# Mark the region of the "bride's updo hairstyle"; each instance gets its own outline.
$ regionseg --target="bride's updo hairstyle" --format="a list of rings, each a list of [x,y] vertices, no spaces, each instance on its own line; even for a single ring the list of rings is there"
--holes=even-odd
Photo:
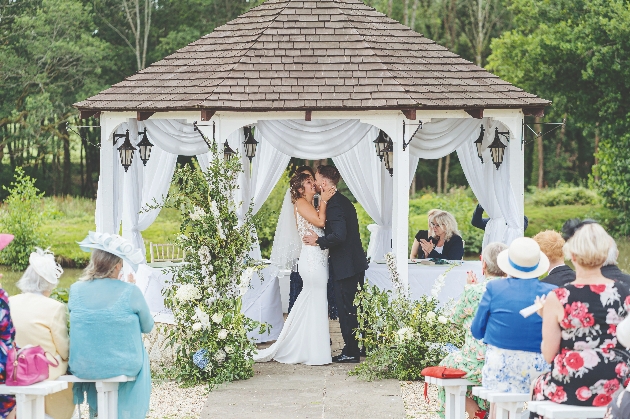
[[[307,180],[313,177],[308,173],[296,173],[290,180],[290,188],[291,200],[294,204],[298,199],[303,197],[304,193],[304,184]]]

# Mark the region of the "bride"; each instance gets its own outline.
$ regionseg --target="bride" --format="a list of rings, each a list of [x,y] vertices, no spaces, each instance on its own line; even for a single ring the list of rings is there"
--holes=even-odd
[[[292,364],[322,365],[331,363],[330,336],[329,332],[327,292],[328,274],[328,251],[323,251],[317,246],[302,245],[298,266],[299,272],[303,280],[303,289],[296,300],[290,313],[276,342],[268,348],[260,351],[253,356],[256,362],[266,362],[272,360],[283,363]],[[336,191],[330,190],[322,194],[318,212],[313,205],[313,197],[316,193],[315,181],[309,173],[297,173],[290,181],[291,196],[297,221],[298,232],[301,238],[313,231],[320,236],[324,234],[327,201]]]

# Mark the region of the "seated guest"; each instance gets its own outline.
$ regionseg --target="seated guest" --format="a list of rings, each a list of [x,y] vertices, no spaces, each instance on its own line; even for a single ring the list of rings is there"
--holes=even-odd
[[[531,382],[549,368],[540,352],[542,319],[535,315],[525,318],[518,311],[533,304],[536,298],[548,294],[556,286],[541,282],[537,278],[548,270],[549,261],[541,251],[537,243],[531,238],[516,238],[507,249],[501,252],[497,258],[498,267],[509,276],[505,279],[488,282],[471,327],[473,337],[484,341],[487,345],[485,361],[482,371],[482,384],[484,388],[504,392],[529,393]]]
[[[477,310],[478,305],[486,289],[486,282],[506,276],[497,264],[497,255],[508,247],[502,243],[490,243],[482,251],[482,271],[485,278],[485,282],[479,282],[472,271],[468,272],[467,284],[463,293],[453,309],[450,321],[465,330],[465,339],[461,350],[450,354],[441,361],[441,366],[463,370],[467,372],[466,379],[477,385],[481,385],[481,370],[484,364],[486,347],[483,343],[472,336],[470,329],[471,324]],[[469,418],[484,418],[488,407],[486,400],[472,396],[472,385],[467,389],[466,408]],[[440,415],[444,417],[444,405],[445,397],[443,388],[440,388],[439,394],[440,400]]]
[[[0,287],[0,348],[3,348],[0,351],[0,384],[4,384],[6,377],[6,369],[7,355],[8,351],[14,347],[15,343],[15,330],[10,313],[9,302],[9,297],[5,290]],[[15,407],[16,403],[15,396],[9,395],[0,395],[0,418],[7,419],[15,419],[16,415]],[[4,249],[15,237],[10,234],[0,234],[0,250]]]
[[[630,384],[626,388],[622,387],[614,394],[603,419],[626,419],[630,417]],[[616,332],[617,338],[620,344],[621,344],[625,347],[627,351],[630,350],[630,316],[627,317],[617,325]]]
[[[67,324],[67,307],[62,303],[50,298],[52,290],[56,287],[63,272],[62,268],[55,262],[53,254],[38,248],[29,256],[29,265],[17,284],[22,293],[9,298],[11,312],[16,332],[16,341],[19,347],[23,347],[27,345],[40,346],[58,361],[58,366],[49,365],[49,380],[55,380],[67,372],[69,352],[69,340]],[[72,386],[65,390],[45,397],[45,408],[46,414],[55,419],[68,419],[72,417],[74,409]]]
[[[71,330],[69,368],[75,376],[85,379],[100,379],[123,375],[136,377],[135,381],[120,383],[118,391],[118,418],[138,419],[146,417],[151,393],[151,377],[148,356],[142,340],[142,334],[152,331],[154,322],[146,302],[139,288],[135,285],[119,280],[124,260],[134,269],[143,261],[142,250],[136,249],[128,252],[129,242],[118,236],[91,232],[80,244],[82,251],[93,249],[90,262],[79,281],[71,286],[69,303]],[[93,382],[74,385],[75,401],[82,403],[86,391],[91,413],[95,413],[96,389]]]
[[[575,272],[568,266],[564,262],[564,257],[563,248],[565,241],[558,232],[551,230],[547,230],[537,234],[533,238],[539,245],[542,251],[548,258],[550,262],[548,275],[541,281],[561,287],[575,280]]]
[[[612,400],[612,396],[623,384],[628,373],[627,360],[614,350],[625,350],[617,340],[616,327],[627,315],[630,308],[630,291],[615,281],[604,277],[601,272],[601,268],[608,255],[611,239],[602,227],[591,220],[581,222],[570,220],[563,228],[568,238],[564,248],[566,257],[571,259],[576,269],[576,280],[549,293],[542,309],[543,329],[542,353],[545,359],[552,364],[551,372],[540,376],[533,387],[533,400],[550,400],[556,403],[584,406],[607,406]]]
[[[412,247],[411,258],[415,259],[414,255],[420,258],[437,258],[451,260],[462,260],[464,253],[464,243],[459,233],[455,217],[451,214],[445,211],[434,209],[429,211],[428,216],[430,236],[426,240],[421,238],[417,235]]]
[[[602,267],[601,272],[604,277],[611,279],[616,280],[623,284],[628,288],[630,288],[630,276],[619,269],[617,265],[617,261],[619,254],[618,248],[614,240],[611,240],[611,244],[607,258]]]
[[[485,230],[486,226],[490,219],[491,218],[482,218],[484,210],[482,206],[478,204],[473,214],[471,221],[471,225],[482,230]],[[524,215],[524,232],[528,226],[528,217]]]

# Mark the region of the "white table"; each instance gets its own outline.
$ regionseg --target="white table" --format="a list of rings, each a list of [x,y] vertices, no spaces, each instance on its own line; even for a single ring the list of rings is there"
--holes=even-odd
[[[438,298],[441,305],[446,303],[451,299],[457,299],[463,293],[466,283],[467,271],[473,270],[479,280],[483,279],[481,265],[481,261],[462,261],[460,266],[456,266],[449,272],[445,278],[445,284],[438,295]],[[424,265],[413,263],[409,263],[409,279],[410,297],[417,300],[423,295],[431,295],[431,291],[438,276],[446,271],[451,265]],[[369,268],[366,272],[366,281],[372,285],[375,285],[382,289],[389,290],[393,289],[388,269],[386,264],[379,264],[371,262]]]
[[[264,278],[262,282],[258,273],[254,274],[250,283],[251,289],[242,297],[242,312],[248,317],[257,321],[266,323],[272,326],[270,333],[260,334],[252,331],[247,335],[260,343],[277,339],[284,324],[284,319],[282,313],[282,305],[278,278],[271,274],[269,267],[260,271]],[[147,265],[140,265],[135,275],[136,283],[143,293],[155,321],[162,323],[175,324],[172,312],[165,307],[162,291],[172,280],[173,275],[168,269],[171,265],[162,264],[155,267]]]

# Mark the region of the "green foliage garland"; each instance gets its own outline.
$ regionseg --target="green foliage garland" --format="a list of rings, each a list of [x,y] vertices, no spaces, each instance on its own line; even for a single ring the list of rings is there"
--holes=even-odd
[[[236,158],[225,161],[217,151],[216,143],[213,143],[209,168],[204,172],[189,166],[178,169],[174,175],[173,188],[163,206],[180,209],[182,221],[177,242],[186,252],[184,265],[174,269],[173,282],[163,291],[166,306],[174,312],[176,324],[168,336],[177,349],[174,367],[179,380],[187,385],[207,383],[212,387],[223,382],[250,378],[253,374],[253,354],[256,348],[254,342],[247,337],[247,333],[256,329],[264,332],[265,326],[244,316],[241,311],[241,298],[249,288],[249,282],[255,270],[259,268],[247,255],[253,244],[255,231],[250,207],[239,221],[237,206],[233,198],[237,186],[236,181],[241,169],[240,159]],[[193,355],[201,350],[204,354],[201,358],[203,369],[193,362]]]

